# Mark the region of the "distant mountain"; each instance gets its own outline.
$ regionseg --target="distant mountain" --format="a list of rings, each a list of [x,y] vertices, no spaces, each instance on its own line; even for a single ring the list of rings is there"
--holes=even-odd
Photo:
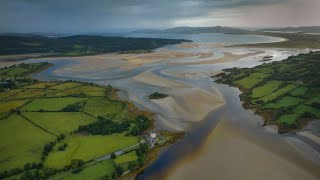
[[[154,49],[165,46],[165,45],[178,44],[182,42],[190,42],[189,40],[177,39],[144,38],[111,37],[95,36],[83,35],[79,35],[64,37],[54,37],[38,36],[27,34],[9,34],[11,35],[1,36],[0,34],[0,55],[18,54],[37,53],[54,53],[58,56],[74,56],[89,55],[105,53],[122,52],[120,53],[131,52],[148,52]]]
[[[210,33],[214,33],[233,34],[245,34],[252,33],[252,31],[238,28],[228,27],[220,26],[216,26],[214,27],[178,27],[162,30],[147,29],[138,31],[134,31],[137,33],[167,33],[186,34],[191,34]]]
[[[303,26],[299,27],[290,27],[280,28],[276,28],[260,29],[263,31],[279,31],[290,32],[294,32],[311,33],[320,33],[320,26]]]

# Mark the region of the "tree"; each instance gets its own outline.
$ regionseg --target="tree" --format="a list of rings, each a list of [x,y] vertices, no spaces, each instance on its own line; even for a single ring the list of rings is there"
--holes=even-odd
[[[71,162],[71,167],[72,169],[76,169],[82,166],[83,166],[84,162],[83,160],[77,159],[72,159]]]
[[[115,159],[116,157],[116,156],[113,152],[111,155],[111,159]]]
[[[24,166],[24,170],[26,171],[30,170],[32,166],[31,163],[26,163]]]
[[[129,170],[132,171],[136,169],[138,165],[136,161],[131,161],[133,162],[129,162],[128,167]]]
[[[107,175],[106,175],[102,177],[102,180],[110,180],[110,177]]]

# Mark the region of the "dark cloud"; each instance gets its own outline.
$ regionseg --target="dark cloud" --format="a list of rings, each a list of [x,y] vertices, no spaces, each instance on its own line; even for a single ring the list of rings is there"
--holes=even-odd
[[[179,25],[192,25],[193,22],[196,25],[227,25],[232,26],[234,22],[238,21],[237,16],[245,14],[242,10],[247,8],[252,9],[260,7],[289,3],[296,0],[0,0],[0,31],[31,32],[100,32],[109,31],[126,28],[164,28]]]

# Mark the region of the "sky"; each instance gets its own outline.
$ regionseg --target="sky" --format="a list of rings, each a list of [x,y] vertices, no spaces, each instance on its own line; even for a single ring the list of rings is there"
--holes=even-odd
[[[224,26],[254,28],[276,27],[299,26],[309,26],[320,25],[320,0],[0,0],[0,32],[15,32],[19,33],[34,32],[67,33],[83,33],[110,32],[123,30],[144,29],[162,29],[180,26]]]

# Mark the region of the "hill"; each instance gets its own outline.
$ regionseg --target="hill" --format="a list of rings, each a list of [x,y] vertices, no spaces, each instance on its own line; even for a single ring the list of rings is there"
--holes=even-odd
[[[90,55],[104,53],[120,52],[124,52],[131,51],[129,52],[140,51],[150,51],[157,48],[167,45],[173,44],[177,44],[183,42],[187,42],[187,40],[175,39],[165,39],[143,38],[136,38],[114,37],[94,36],[82,35],[63,37],[47,37],[34,35],[32,36],[10,36],[0,36],[0,55],[16,54],[37,53],[52,53],[56,56],[69,56]]]
[[[302,26],[298,27],[290,27],[280,28],[276,28],[260,29],[263,31],[277,31],[290,32],[294,32],[311,33],[320,33],[320,26]]]
[[[178,27],[162,30],[158,30],[148,29],[139,31],[135,31],[135,32],[142,33],[167,33],[186,34],[191,34],[210,33],[215,33],[234,34],[247,34],[251,32],[251,31],[243,29],[230,27],[216,26],[212,27]]]

